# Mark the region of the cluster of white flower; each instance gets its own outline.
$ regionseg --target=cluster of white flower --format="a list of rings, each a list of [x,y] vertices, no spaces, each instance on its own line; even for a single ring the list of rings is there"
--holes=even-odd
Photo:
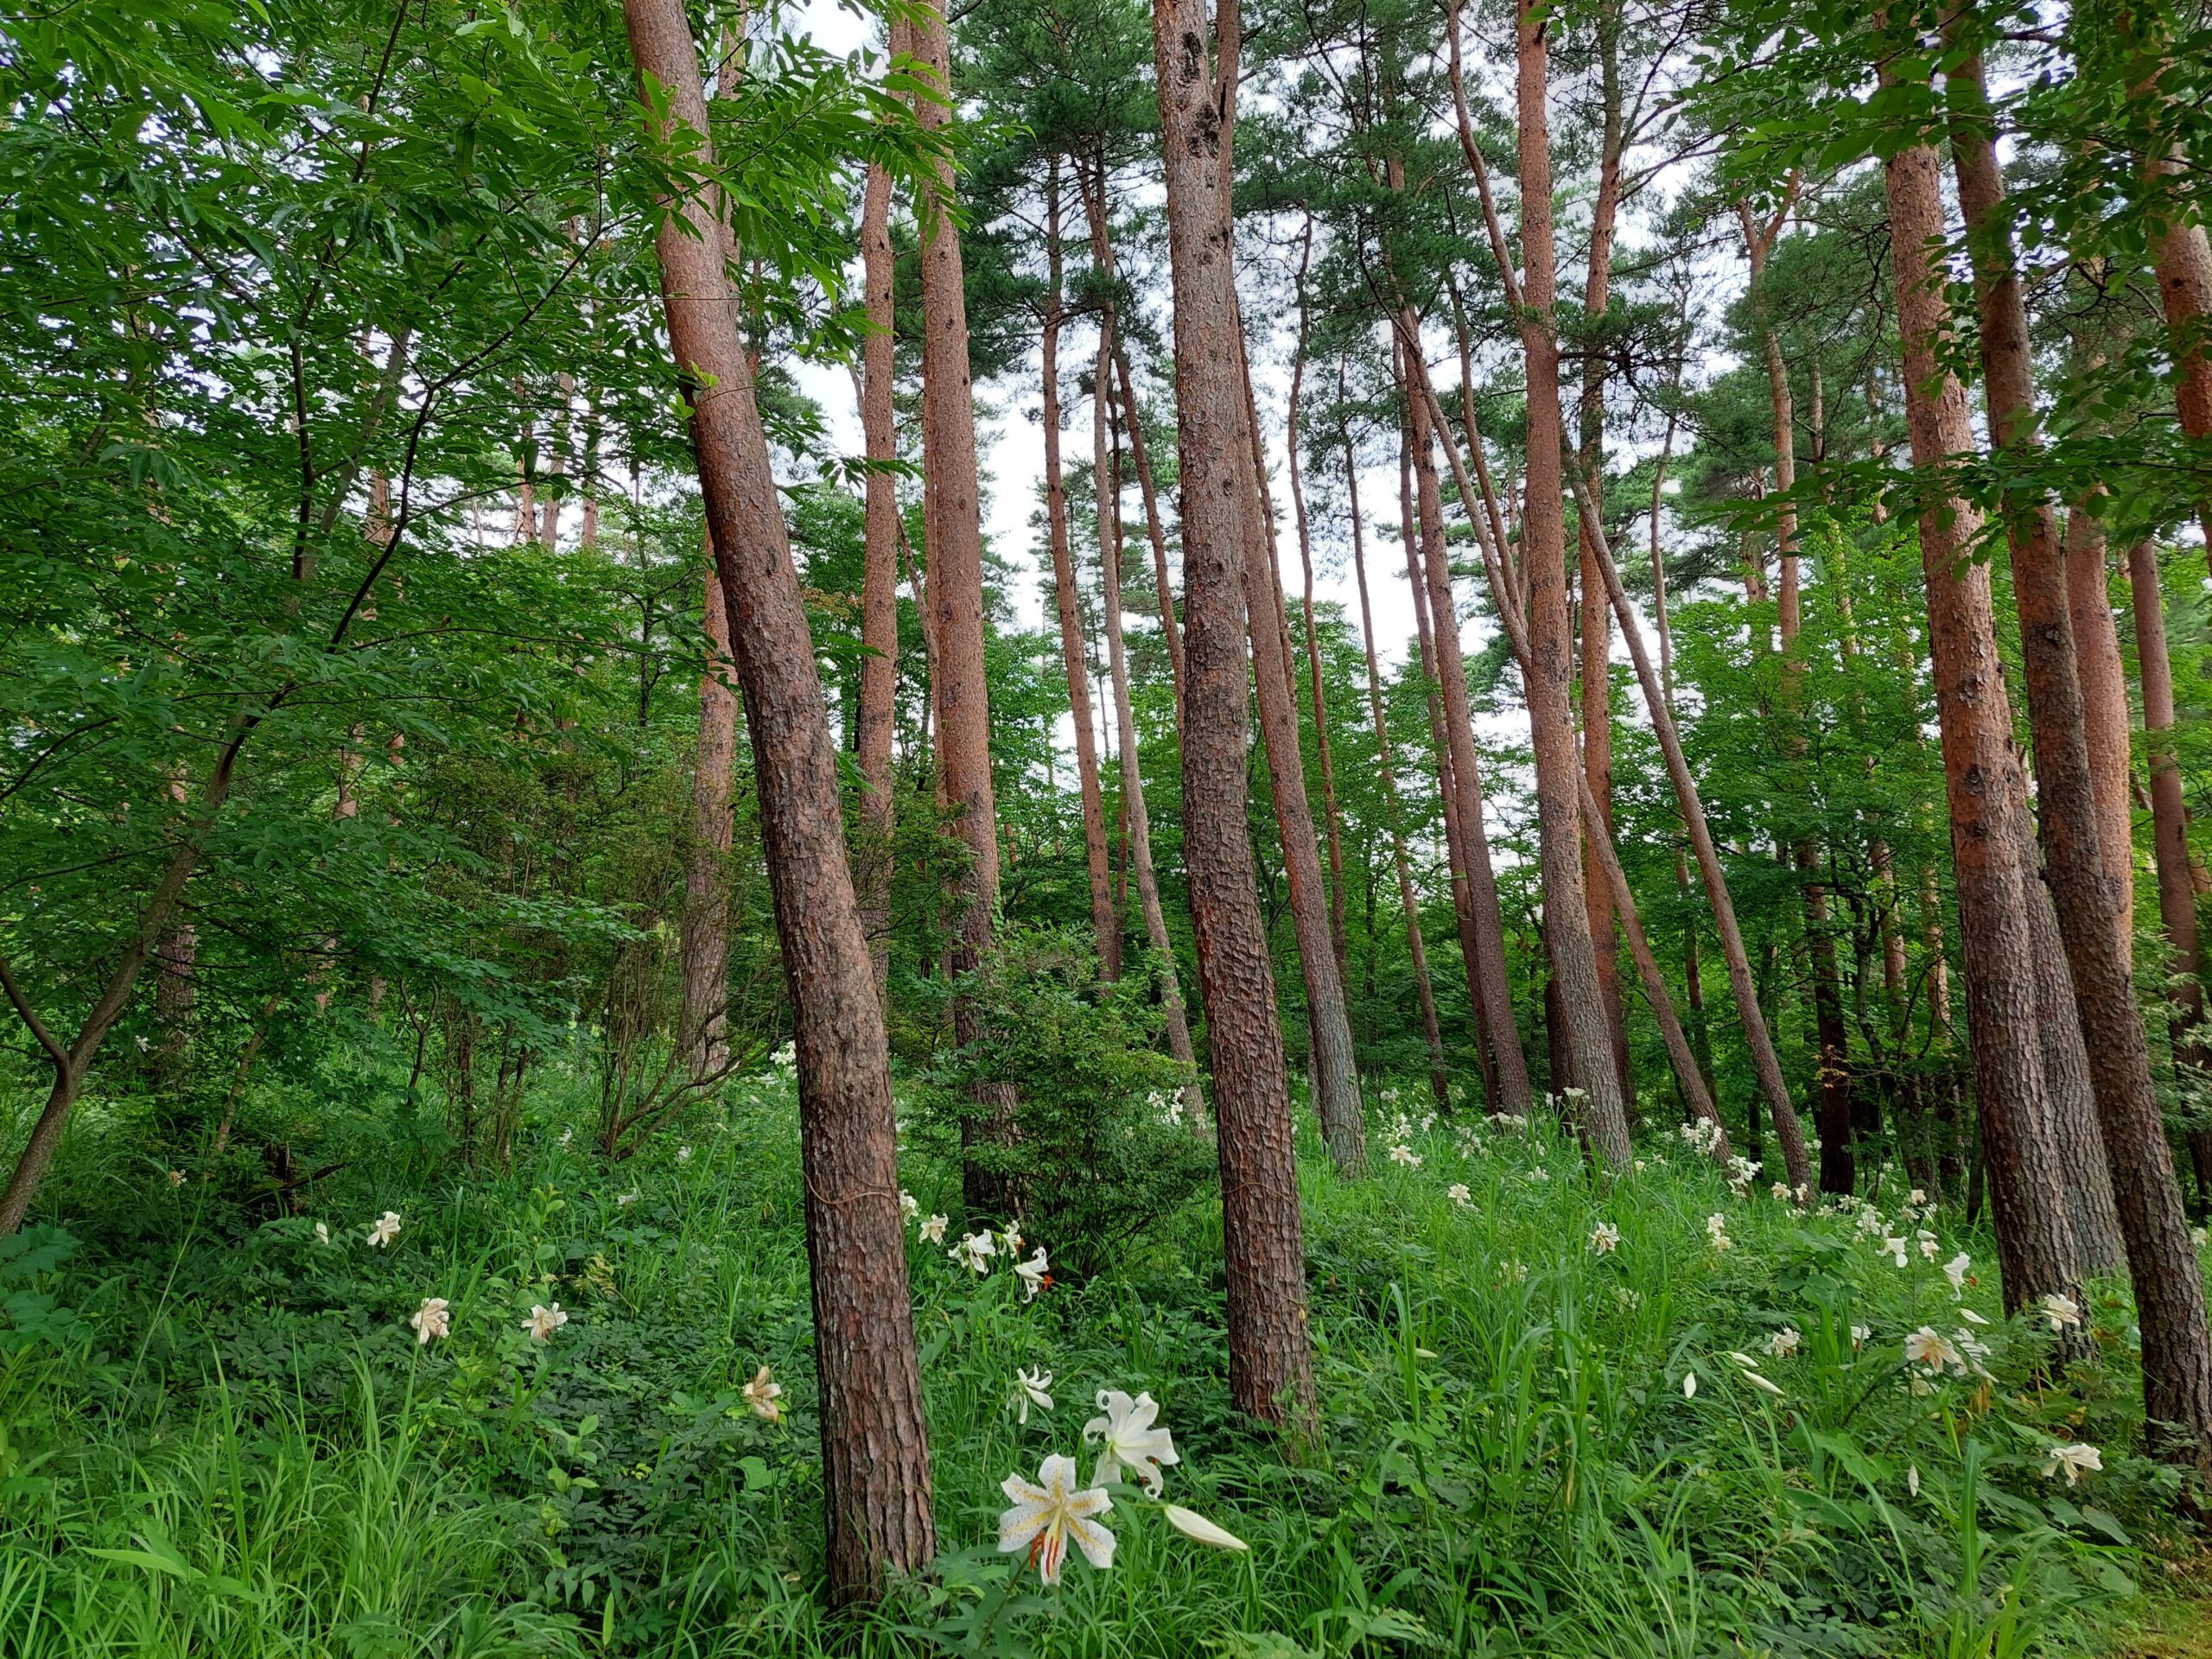
[[[1146,1105],[1156,1121],[1172,1128],[1182,1123],[1184,1110],[1183,1102],[1179,1095],[1172,1091],[1155,1090],[1147,1093]]]
[[[1590,1235],[1590,1246],[1599,1255],[1614,1254],[1618,1249],[1621,1236],[1617,1225],[1608,1222],[1601,1222]]]
[[[1096,1397],[1101,1413],[1084,1425],[1083,1440],[1100,1447],[1089,1487],[1082,1486],[1076,1459],[1059,1453],[1044,1458],[1036,1483],[1009,1474],[1001,1484],[1012,1506],[1001,1516],[999,1548],[1003,1553],[1026,1552],[1046,1585],[1058,1586],[1071,1541],[1095,1570],[1110,1569],[1116,1548],[1116,1537],[1097,1518],[1115,1507],[1106,1484],[1126,1473],[1157,1503],[1164,1494],[1165,1468],[1180,1462],[1169,1430],[1156,1424],[1159,1407],[1147,1392],[1132,1397],[1122,1390],[1101,1389]],[[1243,1552],[1245,1541],[1198,1514],[1177,1505],[1160,1503],[1165,1519],[1182,1535],[1207,1547]],[[1050,1411],[1050,1373],[1018,1370],[1014,1393],[1023,1423],[1031,1407]]]
[[[1713,1249],[1726,1252],[1732,1248],[1732,1241],[1726,1232],[1726,1217],[1716,1211],[1707,1218],[1705,1227]]]
[[[1721,1128],[1718,1123],[1709,1119],[1695,1118],[1681,1125],[1677,1132],[1681,1139],[1698,1154],[1711,1157],[1716,1152],[1721,1139]]]
[[[1727,1162],[1727,1177],[1733,1192],[1738,1198],[1747,1197],[1751,1185],[1762,1167],[1761,1164],[1739,1154],[1732,1156]]]
[[[1409,1144],[1401,1141],[1390,1146],[1389,1154],[1391,1160],[1403,1167],[1412,1168],[1420,1166],[1423,1160],[1421,1155],[1414,1152]]]
[[[2095,1446],[2084,1443],[2053,1446],[2046,1450],[2043,1475],[2047,1480],[2063,1469],[2069,1486],[2075,1485],[2084,1473],[2100,1471],[2102,1466],[2101,1454]]]
[[[1022,1286],[1025,1300],[1031,1300],[1051,1283],[1048,1255],[1041,1244],[1026,1260],[1020,1255],[1025,1242],[1018,1230],[1011,1226],[996,1235],[987,1230],[969,1234],[946,1252],[950,1261],[980,1276],[988,1274],[992,1260],[1003,1254]],[[941,1243],[947,1217],[933,1215],[921,1227],[922,1236],[932,1243]]]
[[[1500,1111],[1490,1114],[1487,1120],[1495,1130],[1503,1133],[1519,1134],[1525,1133],[1529,1127],[1529,1120],[1525,1116]]]

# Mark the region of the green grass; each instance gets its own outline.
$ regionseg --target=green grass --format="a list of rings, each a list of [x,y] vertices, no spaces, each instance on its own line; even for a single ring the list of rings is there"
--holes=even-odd
[[[1900,1654],[1955,1656],[2101,1649],[2144,1610],[2135,1583],[2169,1580],[2169,1477],[2129,1452],[2136,1433],[2130,1312],[2108,1287],[2089,1312],[2101,1357],[2054,1384],[2040,1376],[2048,1331],[2001,1319],[1987,1242],[1936,1214],[1937,1254],[1900,1268],[1847,1217],[1799,1215],[1758,1185],[1741,1197],[1676,1138],[1648,1132],[1641,1175],[1603,1190],[1569,1146],[1464,1122],[1399,1134],[1381,1108],[1375,1179],[1345,1185],[1301,1131],[1321,1440],[1299,1454],[1229,1409],[1217,1212],[1202,1202],[1095,1276],[1026,1302],[1004,1268],[977,1280],[917,1239],[912,1255],[943,1558],[877,1614],[840,1624],[819,1611],[818,1461],[791,1100],[772,1082],[739,1090],[614,1171],[557,1143],[573,1102],[556,1090],[535,1100],[512,1172],[459,1172],[372,1133],[301,1217],[273,1216],[229,1165],[172,1184],[125,1115],[87,1122],[54,1192],[79,1241],[66,1263],[22,1256],[0,1274],[0,1654],[10,1656],[808,1655],[821,1652],[1122,1656]],[[1247,1539],[1246,1554],[1205,1550],[1179,1535],[1137,1488],[1116,1488],[1110,1572],[1071,1559],[1056,1592],[995,1548],[1000,1480],[1079,1444],[1097,1389],[1150,1390],[1182,1453],[1165,1494]],[[1900,1343],[1922,1324],[1955,1335],[1965,1306],[1986,1318],[1987,1370],[1914,1389]],[[2042,1474],[2045,1446],[2094,1443],[2105,1468],[2074,1488]],[[925,1210],[958,1212],[957,1171],[914,1160],[905,1176]],[[1050,1371],[1055,1408],[1020,1426],[1007,1401],[1018,1366]],[[763,1363],[786,1389],[783,1423],[754,1416],[739,1390]],[[428,1295],[450,1299],[452,1336],[422,1346],[405,1321]],[[573,1320],[540,1347],[521,1328],[531,1303],[559,1300]],[[1963,1248],[1977,1262],[1960,1300],[1937,1265]],[[390,1250],[361,1242],[384,1209],[404,1217]],[[1782,1396],[1748,1382],[1732,1350],[1752,1357]],[[1617,1253],[1591,1246],[1601,1220],[1619,1228]],[[1765,1346],[1785,1326],[1802,1337],[1787,1358]],[[1891,1230],[1904,1192],[1873,1193]]]

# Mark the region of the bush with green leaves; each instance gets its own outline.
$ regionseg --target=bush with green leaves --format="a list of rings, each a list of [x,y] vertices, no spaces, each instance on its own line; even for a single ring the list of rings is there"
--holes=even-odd
[[[951,1158],[965,1138],[970,1158],[1019,1184],[1026,1231],[1047,1244],[1057,1271],[1090,1275],[1108,1267],[1141,1235],[1168,1225],[1214,1179],[1213,1149],[1180,1099],[1189,1072],[1157,1048],[1162,1017],[1141,960],[1133,960],[1119,981],[1101,981],[1085,938],[1072,932],[1024,929],[1004,935],[990,964],[958,987],[976,999],[984,1034],[940,1060],[912,1093],[909,1137],[940,1157]],[[991,1084],[1010,1084],[1015,1102],[1010,1134],[998,1121],[998,1109],[977,1087]]]

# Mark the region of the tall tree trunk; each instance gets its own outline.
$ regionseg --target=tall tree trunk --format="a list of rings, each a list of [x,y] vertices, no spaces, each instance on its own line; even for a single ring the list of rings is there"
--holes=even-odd
[[[952,966],[956,974],[971,974],[989,951],[994,937],[1001,855],[990,760],[977,454],[961,244],[954,218],[951,163],[940,157],[918,187],[921,239],[920,281],[924,320],[924,410],[925,539],[936,633],[937,753],[942,795],[971,859],[954,896]],[[916,67],[935,84],[940,96],[916,98],[917,118],[926,130],[940,128],[951,119],[948,34],[942,6],[932,0],[918,8],[912,25]],[[970,1143],[1002,1141],[1013,1135],[1015,1102],[1009,1086],[986,1081],[975,1093],[987,1116],[963,1120],[963,1135]],[[963,1195],[971,1210],[1004,1214],[1019,1207],[1020,1193],[1003,1174],[971,1158],[963,1170]],[[963,991],[952,1002],[956,1039],[964,1047],[985,1035],[982,1009]]]
[[[1484,808],[1456,603],[1452,594],[1428,409],[1417,394],[1409,399],[1416,487],[1421,515],[1421,576],[1431,618],[1452,790],[1466,861],[1481,1011],[1497,1069],[1501,1109],[1526,1116],[1532,1090],[1516,1020],[1504,954],[1503,916],[1483,814]],[[1401,321],[1401,341],[1418,341],[1418,322],[1409,311]],[[1425,378],[1426,365],[1408,375],[1410,387],[1415,372]]]
[[[901,534],[896,478],[888,469],[897,453],[894,423],[894,257],[888,229],[892,183],[887,168],[872,161],[866,175],[861,236],[868,334],[864,340],[861,407],[866,455],[872,466],[866,480],[861,673],[855,749],[862,785],[859,817],[861,842],[855,862],[861,915],[870,944],[872,971],[880,1001],[887,995],[890,935],[889,896],[896,810],[893,771],[898,660],[899,545]],[[906,23],[893,22],[888,46],[893,59],[912,50]]]
[[[1105,819],[1090,690],[1088,660],[1071,552],[1061,461],[1058,347],[1063,319],[1064,265],[1061,246],[1060,161],[1053,157],[1046,188],[1046,252],[1049,274],[1040,350],[1046,501],[1058,624],[1075,735],[1086,860],[1096,944],[1104,977],[1118,980],[1121,970],[1121,920],[1112,896]]]
[[[1103,326],[1094,387],[1094,477],[1102,569],[1102,596],[1122,780],[1122,795],[1128,848],[1124,869],[1133,863],[1147,939],[1155,957],[1170,1053],[1194,1071],[1182,1095],[1185,1124],[1194,1135],[1205,1135],[1205,1097],[1195,1074],[1195,1058],[1173,946],[1167,931],[1156,878],[1123,635],[1120,562],[1122,536],[1120,505],[1122,482],[1110,393],[1113,340],[1109,329]]]
[[[1580,769],[1568,698],[1573,653],[1567,597],[1561,477],[1562,421],[1555,308],[1555,258],[1548,114],[1548,11],[1534,0],[1518,0],[1516,34],[1516,73],[1522,251],[1522,339],[1527,367],[1528,465],[1522,518],[1531,654],[1527,684],[1536,785],[1547,937],[1558,980],[1567,1048],[1578,1081],[1586,1092],[1583,1110],[1592,1141],[1605,1164],[1623,1167],[1631,1157],[1625,1110],[1614,1065],[1584,895],[1576,779]]]
[[[1274,528],[1241,324],[1231,293],[1231,320],[1238,336],[1230,342],[1239,378],[1244,486],[1250,496],[1243,521],[1244,587],[1256,698],[1307,1005],[1314,1103],[1333,1163],[1341,1175],[1356,1179],[1367,1172],[1364,1122],[1341,976],[1330,931],[1318,842],[1304,781],[1302,749],[1286,613],[1274,556]]]
[[[714,1076],[728,1065],[728,861],[734,840],[733,802],[738,702],[729,621],[709,530],[702,607],[708,651],[701,666],[699,709],[681,947],[683,979],[682,1041],[687,1064],[695,1079]]]
[[[1303,492],[1300,462],[1299,410],[1306,363],[1307,313],[1305,281],[1312,242],[1312,219],[1308,217],[1299,276],[1300,327],[1287,415],[1287,450],[1289,483],[1303,578],[1303,617],[1309,688],[1323,788],[1324,820],[1328,853],[1331,936],[1340,982],[1349,979],[1341,834],[1321,658],[1322,646],[1316,622],[1313,598],[1314,586],[1311,531]]]
[[[1377,748],[1378,765],[1398,891],[1429,1060],[1432,1090],[1440,1110],[1449,1105],[1449,1086],[1437,1009],[1405,842],[1401,805],[1395,785],[1393,751],[1385,716],[1363,554],[1363,531],[1358,499],[1357,461],[1348,427],[1344,434],[1345,468],[1354,568],[1360,603],[1362,643],[1366,661],[1369,701]]]
[[[2013,599],[2018,611],[2050,899],[2057,906],[2057,925],[2044,930],[2044,893],[2033,893],[2037,933],[2062,944],[2088,1074],[2088,1103],[2075,1090],[2053,1090],[2053,1106],[2082,1266],[2105,1273],[2122,1262],[2160,1270],[2161,1227],[2173,1225],[2195,1294],[2195,1336],[2152,1357],[2152,1315],[2144,1320],[2145,1370],[2188,1370],[2188,1346],[2203,1376],[2200,1420],[2183,1422],[2212,1459],[2212,1335],[2206,1332],[2203,1298],[2150,1066],[2150,1052],[2119,920],[2119,892],[2098,842],[2097,787],[2088,756],[2088,717],[2073,637],[2073,604],[2056,505],[2033,489],[2012,489],[2004,501],[2004,531],[2013,554]],[[1995,448],[2031,466],[2040,448],[2029,327],[1980,56],[1970,51],[1947,72],[1953,162],[1973,247],[1985,397]],[[1950,16],[1954,39],[1976,29],[1967,10]],[[2070,1040],[2065,1006],[2043,1020]]]
[[[2044,1060],[2030,914],[2035,888],[2031,829],[2023,820],[2024,786],[2011,746],[2012,718],[1996,645],[1988,569],[1967,556],[1977,526],[1973,509],[1961,500],[1930,498],[1920,514],[1919,533],[1966,970],[1978,1107],[1988,1178],[1994,1190],[1999,1261],[2006,1308],[2014,1311],[2049,1294],[2078,1294],[2081,1272]],[[1930,476],[1974,445],[1963,387],[1941,364],[1951,334],[1948,308],[1929,250],[1944,233],[1940,159],[1932,146],[1920,143],[1887,158],[1885,172],[1909,429],[1914,466]]]
[[[2131,717],[2125,673],[2108,582],[2106,540],[2101,523],[2078,505],[2068,513],[2064,543],[2070,612],[2078,673],[2083,698],[2101,860],[2118,895],[2117,932],[2122,953],[2132,959],[2134,931],[2134,866],[2131,749]]]
[[[2050,883],[2080,1015],[2099,1123],[2061,1149],[2071,1163],[2093,1157],[2100,1127],[2142,1328],[2145,1407],[2157,1447],[2212,1477],[2212,1328],[2208,1328],[2204,1292],[2156,1094],[2143,1021],[2117,926],[2119,897],[2099,851],[2097,809],[2071,623],[2071,602],[2056,510],[2047,496],[2016,487],[2003,503],[2012,563]],[[2018,461],[2031,461],[2040,447],[2029,329],[1972,13],[1952,13],[1949,28],[1969,45],[1946,73],[1953,154],[1963,213],[1972,243],[1988,420],[1995,448]],[[2108,1250],[2109,1215],[2075,1213],[2076,1230],[2087,1264]]]
[[[1221,1166],[1231,1401],[1243,1412],[1268,1421],[1306,1418],[1313,1397],[1300,1208],[1281,1028],[1246,822],[1246,665],[1242,611],[1244,519],[1250,509],[1235,305],[1230,155],[1237,29],[1235,0],[1225,0],[1220,34],[1226,61],[1208,63],[1209,19],[1204,0],[1154,0],[1156,90],[1161,118],[1173,296],[1185,577],[1184,841],[1203,1001],[1208,1021]]]
[[[1602,118],[1598,188],[1593,200],[1584,298],[1584,327],[1601,331],[1610,302],[1611,265],[1622,185],[1624,136],[1619,52],[1620,12],[1618,0],[1605,0],[1596,17]],[[1610,703],[1610,607],[1596,597],[1603,592],[1591,550],[1590,528],[1578,524],[1581,639],[1581,720],[1583,772],[1610,836],[1613,822],[1612,739]],[[1637,1095],[1620,982],[1611,888],[1592,851],[1585,872],[1588,923],[1623,1100],[1632,1109]],[[1602,341],[1593,339],[1586,346],[1578,414],[1578,454],[1593,499],[1602,505],[1605,360]]]
[[[720,233],[709,203],[695,194],[666,213],[657,239],[664,308],[678,374],[695,398],[690,429],[756,759],[765,846],[798,1049],[805,1223],[811,1272],[830,1600],[842,1604],[880,1595],[889,1569],[917,1571],[935,1554],[929,1452],[915,1355],[886,1036],[846,858],[835,748],[749,368],[732,312]],[[655,139],[707,149],[709,124],[695,42],[679,0],[626,0],[625,17]]]

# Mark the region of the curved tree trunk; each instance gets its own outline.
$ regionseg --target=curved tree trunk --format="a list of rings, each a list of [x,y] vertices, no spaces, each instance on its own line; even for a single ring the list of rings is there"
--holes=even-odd
[[[1279,1015],[1246,825],[1246,663],[1242,610],[1246,516],[1251,510],[1235,307],[1230,139],[1234,107],[1235,61],[1208,63],[1210,22],[1203,0],[1154,0],[1156,86],[1162,129],[1173,314],[1185,595],[1184,753],[1185,839],[1202,996],[1207,1015],[1221,1165],[1231,1400],[1241,1411],[1269,1422],[1306,1418],[1313,1397],[1300,1217]],[[1222,34],[1234,47],[1236,19],[1231,9]]]
[[[1173,943],[1167,931],[1155,874],[1122,629],[1120,566],[1122,531],[1119,508],[1121,481],[1109,390],[1113,342],[1109,330],[1103,327],[1094,390],[1094,480],[1100,544],[1103,608],[1128,839],[1128,861],[1134,865],[1141,910],[1161,980],[1160,992],[1170,1053],[1193,1070],[1193,1078],[1181,1092],[1185,1124],[1195,1135],[1206,1135],[1204,1092],[1195,1076],[1195,1057]]]
[[[1303,757],[1286,613],[1274,559],[1274,531],[1242,329],[1232,295],[1232,321],[1238,333],[1232,343],[1240,379],[1245,486],[1251,497],[1244,524],[1244,584],[1255,693],[1306,1000],[1312,1047],[1313,1103],[1335,1166],[1341,1175],[1356,1179],[1368,1172],[1364,1122],[1343,985],[1330,932],[1317,836],[1304,783]]]
[[[708,204],[696,194],[667,215],[657,236],[664,308],[677,366],[696,401],[690,426],[754,748],[766,859],[797,1033],[805,1217],[818,1370],[830,1597],[836,1604],[879,1596],[891,1568],[916,1571],[935,1554],[930,1463],[914,1345],[885,1029],[846,858],[836,752],[752,380],[732,311],[719,232]],[[709,131],[695,43],[679,0],[626,0],[626,20],[655,137],[664,142]]]

